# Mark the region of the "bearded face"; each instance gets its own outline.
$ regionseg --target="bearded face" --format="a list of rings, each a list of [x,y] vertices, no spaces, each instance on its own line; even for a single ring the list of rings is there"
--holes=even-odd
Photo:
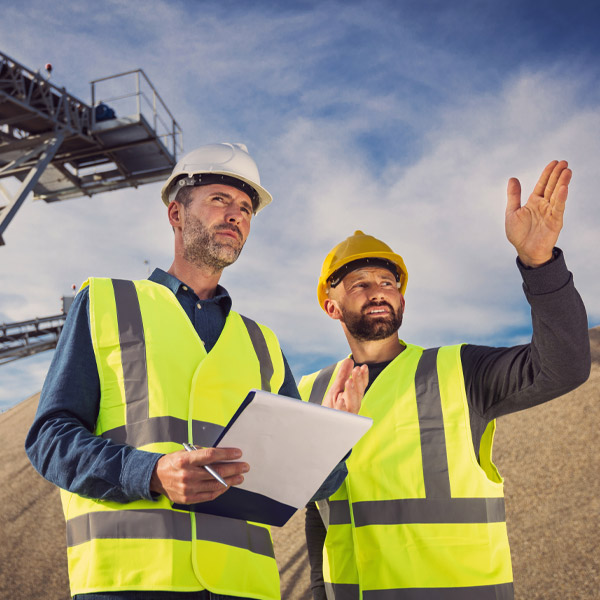
[[[236,261],[244,245],[243,236],[239,228],[234,223],[224,223],[210,227],[205,226],[189,209],[185,207],[185,224],[182,232],[183,248],[183,256],[185,260],[200,268],[208,268],[214,272],[219,272]]]
[[[351,335],[357,340],[362,341],[372,341],[385,339],[395,334],[399,329],[402,323],[403,311],[402,303],[396,312],[391,305],[384,301],[376,302],[372,301],[367,303],[359,311],[354,311],[346,307],[340,307],[342,314],[342,319]]]

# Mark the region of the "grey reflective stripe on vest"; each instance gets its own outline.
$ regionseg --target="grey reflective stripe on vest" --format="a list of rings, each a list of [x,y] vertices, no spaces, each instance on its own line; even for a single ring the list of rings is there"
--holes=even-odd
[[[91,512],[76,517],[67,521],[67,544],[71,547],[96,539],[158,539],[192,541],[192,528],[191,517],[197,519],[196,540],[214,542],[248,550],[252,552],[274,558],[273,548],[269,531],[262,527],[240,520],[201,514],[160,509],[148,510],[124,510]],[[104,432],[103,436],[119,442],[137,446],[163,441],[181,442],[188,439],[188,421],[169,416],[149,418],[148,380],[144,329],[139,302],[135,285],[132,281],[112,280],[115,297],[124,381],[126,412],[126,425]],[[272,362],[263,333],[255,322],[243,317],[259,361],[263,389],[270,391],[270,380],[274,372]],[[211,445],[222,430],[222,426],[200,421],[193,421],[192,426],[195,444]]]
[[[439,348],[426,349],[422,354],[417,367],[415,377],[415,386],[420,432],[425,494],[426,498],[451,498],[443,417],[436,361]]]
[[[327,388],[337,365],[337,363],[335,363],[321,370],[316,377],[311,390],[309,398],[310,403],[322,404]]]
[[[329,528],[330,522],[330,501],[326,499],[324,500],[320,500],[315,503],[324,526],[326,530]]]
[[[358,584],[342,584],[325,582],[325,589],[328,600],[360,600],[360,590]]]
[[[93,512],[78,516],[67,521],[67,546],[71,547],[97,539],[162,539],[192,542],[190,517],[191,513],[160,509],[152,510],[126,510]],[[196,540],[214,542],[248,550],[257,554],[274,557],[270,535],[267,529],[238,520],[201,514],[194,514],[197,521]]]
[[[132,445],[145,445],[135,443],[136,439],[144,440],[146,444],[152,441],[179,441],[187,439],[187,424],[183,436],[179,420],[161,416],[160,421],[147,423],[149,414],[148,380],[144,329],[137,291],[133,282],[127,280],[113,279],[112,284],[114,289],[124,381],[126,409],[126,425],[112,430],[114,435],[104,435]],[[263,332],[256,322],[244,316],[240,315],[246,327],[259,362],[261,378],[261,389],[271,391],[270,381],[274,373],[273,364]],[[203,423],[198,425],[198,438],[194,437],[195,443],[204,444],[203,440],[216,439],[220,431],[212,438],[214,432],[210,424]],[[150,439],[155,432],[161,439]],[[171,431],[174,435],[169,437]]]
[[[422,458],[426,497],[392,500],[355,502],[352,506],[355,526],[398,524],[472,523],[505,522],[505,506],[503,498],[451,498],[443,416],[437,369],[438,348],[424,350],[415,372],[415,387],[421,442]],[[351,519],[348,501],[329,501],[327,515],[322,514],[322,519],[332,525],[349,524]],[[311,392],[311,400],[319,404],[334,370],[330,366],[318,373],[313,386],[313,392],[318,382],[321,399]]]
[[[188,440],[188,421],[179,418],[167,416],[160,417],[152,417],[144,421],[128,424],[103,432],[101,436],[117,443],[127,444],[138,448],[153,443]],[[194,443],[201,446],[212,446],[225,427],[208,422],[193,420],[192,429]]]
[[[133,423],[147,419],[149,415],[146,352],[144,332],[139,302],[135,286],[132,281],[112,279],[115,297],[122,362],[126,403],[126,422]]]
[[[351,522],[350,508],[347,500],[319,500],[316,504],[325,527],[328,529],[330,525],[337,525],[350,524]]]
[[[505,522],[505,506],[503,498],[463,498],[441,499],[431,498],[423,499],[410,499],[357,502],[353,503],[354,522],[356,527],[371,525],[404,524],[463,523]]]
[[[362,590],[362,600],[514,600],[513,582],[508,583],[485,586],[462,587],[452,588],[396,588],[381,590]],[[357,600],[361,598],[359,584],[333,584],[325,581],[325,589],[328,600]]]
[[[268,392],[271,392],[271,379],[274,373],[274,369],[271,357],[268,348],[265,337],[259,325],[254,321],[242,315],[240,315],[247,329],[260,365],[261,383],[261,389]]]
[[[442,408],[437,369],[438,348],[423,351],[415,375],[415,388],[421,443],[423,470],[426,498],[355,502],[352,506],[355,527],[393,524],[480,523],[505,521],[504,498],[452,498],[451,494]],[[496,585],[454,588],[400,588],[380,590],[362,590],[362,600],[514,600],[513,583]],[[326,582],[325,586],[328,600],[356,600],[361,597],[358,585],[344,584],[333,584]],[[341,521],[335,524],[351,523],[348,501],[339,501],[348,507],[347,517],[339,508],[337,514]],[[329,502],[329,524],[333,525],[333,506]]]
[[[496,585],[449,588],[422,588],[375,590],[363,590],[363,600],[513,600],[514,596],[513,583],[505,583]],[[341,600],[344,596],[338,596],[336,590],[335,600]]]
[[[362,590],[362,600],[514,600],[513,582],[508,583],[485,586],[462,587],[452,588],[397,588],[381,590]],[[333,584],[329,582],[325,582],[326,595],[328,600],[357,600],[361,599],[359,584]]]

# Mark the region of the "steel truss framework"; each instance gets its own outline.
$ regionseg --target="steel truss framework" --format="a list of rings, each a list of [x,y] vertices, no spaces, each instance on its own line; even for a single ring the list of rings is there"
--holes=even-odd
[[[65,313],[53,316],[26,321],[0,325],[0,365],[41,352],[55,348],[66,317]]]
[[[14,177],[22,183],[14,196],[0,183],[0,198],[3,194],[7,202],[0,209],[0,246],[4,243],[2,235],[30,192],[34,191],[34,197],[50,202],[94,194],[127,187],[134,187],[166,178],[175,164],[177,155],[182,145],[181,129],[144,73],[141,69],[93,81],[91,85],[92,104],[88,105],[66,91],[52,84],[42,75],[27,68],[0,52],[0,179]],[[104,101],[96,95],[96,84],[131,75],[136,78],[137,88],[131,95],[137,98],[137,114],[96,121],[96,109]],[[151,118],[146,118],[142,110],[142,100],[146,100],[151,108]],[[152,98],[143,93],[141,84],[145,84]]]

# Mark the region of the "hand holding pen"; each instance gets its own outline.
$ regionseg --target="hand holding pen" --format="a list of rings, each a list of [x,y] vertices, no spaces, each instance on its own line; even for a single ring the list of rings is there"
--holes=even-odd
[[[243,474],[249,470],[249,465],[244,462],[237,462],[242,455],[241,449],[233,448],[198,448],[188,444],[184,444],[184,450],[173,452],[160,457],[154,469],[149,487],[152,492],[163,494],[175,503],[186,504],[191,504],[213,500],[223,493],[227,491],[228,487],[241,484],[244,479]]]
[[[220,482],[223,486],[228,487],[228,485],[225,481],[214,469],[207,465],[203,465],[203,468],[215,479]],[[183,446],[185,450],[191,452],[198,450],[200,449],[194,445],[189,444],[184,441]]]

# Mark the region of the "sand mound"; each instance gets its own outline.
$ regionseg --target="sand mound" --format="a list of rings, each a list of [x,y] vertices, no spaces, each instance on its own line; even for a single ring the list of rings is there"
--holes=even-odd
[[[591,378],[583,387],[554,401],[533,409],[502,418],[499,423],[495,448],[495,459],[506,481],[507,516],[515,579],[516,599],[521,600],[591,600],[597,598],[600,587],[600,554],[597,549],[597,535],[600,516],[600,463],[597,430],[600,417],[600,327],[590,330],[593,361]],[[58,491],[33,470],[23,450],[24,440],[35,411],[39,395],[37,395],[0,415],[0,506],[4,507],[0,515],[0,598],[8,600],[63,600],[69,597],[67,577],[64,527]],[[282,596],[284,600],[309,600],[308,563],[304,546],[303,513],[299,513],[283,528],[274,530],[276,554],[282,575]]]

